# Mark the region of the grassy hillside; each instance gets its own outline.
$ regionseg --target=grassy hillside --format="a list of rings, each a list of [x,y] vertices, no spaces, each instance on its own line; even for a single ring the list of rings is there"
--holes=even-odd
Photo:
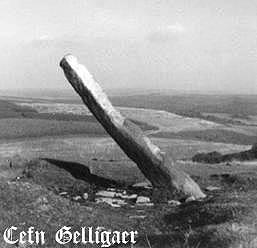
[[[103,136],[107,135],[106,131],[102,127],[96,119],[91,115],[79,115],[68,113],[39,113],[34,109],[29,106],[18,105],[10,101],[0,100],[0,139],[9,139],[33,137],[53,136],[60,135],[85,134],[89,136]],[[139,125],[144,131],[157,129],[157,128],[146,123],[134,120],[130,120]]]
[[[24,113],[25,114],[31,114],[36,113],[36,110],[28,106],[20,106],[15,104],[10,101],[2,100],[0,100],[0,119],[3,118],[20,117],[22,117]]]
[[[118,106],[134,107],[149,108],[154,109],[165,110],[169,112],[182,114],[187,116],[196,117],[202,112],[217,113],[228,113],[236,116],[240,115],[244,116],[251,115],[257,115],[257,96],[234,96],[226,95],[222,96],[218,95],[199,95],[195,94],[189,95],[174,95],[152,94],[150,95],[140,95],[117,97],[112,98],[113,103]]]

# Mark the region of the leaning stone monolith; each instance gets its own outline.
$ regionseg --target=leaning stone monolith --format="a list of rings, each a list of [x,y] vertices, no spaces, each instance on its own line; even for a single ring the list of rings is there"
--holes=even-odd
[[[66,77],[74,89],[79,95],[84,103],[109,134],[126,154],[129,158],[135,162],[141,171],[157,190],[179,194],[184,197],[192,196],[196,199],[205,197],[205,194],[201,190],[197,183],[188,175],[184,172],[175,168],[172,159],[158,148],[143,132],[138,126],[126,118],[122,116],[120,112],[115,109],[102,89],[85,67],[78,63],[77,59],[71,55],[67,55],[61,60],[60,65],[64,71]]]

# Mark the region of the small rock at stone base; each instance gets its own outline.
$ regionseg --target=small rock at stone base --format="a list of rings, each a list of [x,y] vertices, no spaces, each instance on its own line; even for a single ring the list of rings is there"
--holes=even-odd
[[[109,197],[115,197],[116,192],[111,191],[107,191],[103,190],[98,192],[97,191],[96,196]]]
[[[137,199],[136,204],[150,203],[148,202],[150,202],[150,198],[148,197],[142,196],[138,196]]]
[[[81,196],[76,196],[72,197],[72,199],[76,201],[81,199]]]
[[[189,202],[194,201],[197,199],[193,196],[191,196],[187,198],[185,202]]]
[[[87,200],[89,196],[88,193],[84,193],[83,195],[83,199],[86,200]]]
[[[205,188],[207,189],[205,190],[210,191],[214,191],[221,190],[221,188],[219,187],[213,186],[209,186]]]
[[[152,187],[152,185],[150,183],[146,182],[139,182],[141,183],[136,183],[131,186],[134,187],[141,187],[139,188],[143,187],[141,188],[151,189]]]

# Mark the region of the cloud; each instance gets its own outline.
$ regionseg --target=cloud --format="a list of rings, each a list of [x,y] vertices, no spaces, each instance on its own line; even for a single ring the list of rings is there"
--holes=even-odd
[[[173,25],[169,25],[166,27],[166,31],[173,33],[182,33],[186,30],[185,29],[181,24],[177,23]]]
[[[155,30],[150,33],[149,34],[147,37],[148,40],[152,42],[167,42],[167,41],[176,39],[178,36],[179,35],[184,33],[185,31],[185,27],[178,23],[174,23],[176,24],[168,25],[163,27],[159,27]]]
[[[38,39],[41,40],[49,40],[50,38],[50,36],[46,35],[41,35],[41,37],[40,35]]]

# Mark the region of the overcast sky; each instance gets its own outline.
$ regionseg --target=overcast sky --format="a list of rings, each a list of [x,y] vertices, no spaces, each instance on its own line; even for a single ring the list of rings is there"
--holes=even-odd
[[[257,93],[257,0],[251,0],[115,0],[0,0],[0,47],[1,51],[0,62],[0,89],[29,88],[65,88],[69,87],[59,66],[60,59],[67,53],[73,53],[91,71],[104,88],[141,88],[213,91],[239,93]]]

